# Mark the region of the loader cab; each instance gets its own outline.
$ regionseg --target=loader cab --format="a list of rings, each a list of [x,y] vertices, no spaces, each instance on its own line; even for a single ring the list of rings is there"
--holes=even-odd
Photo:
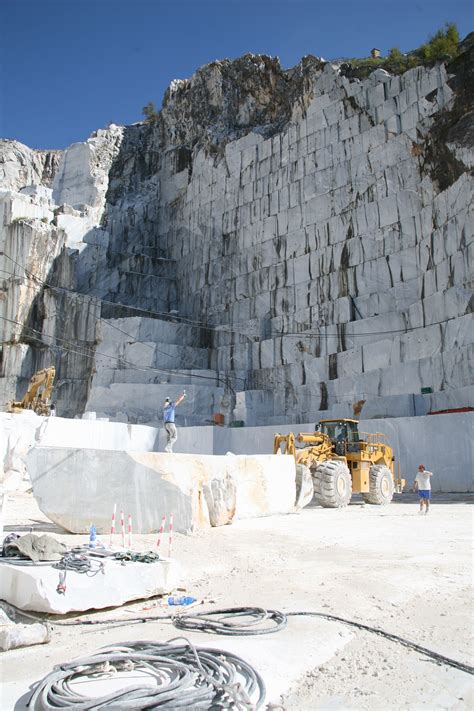
[[[338,420],[326,420],[322,421],[316,425],[320,432],[327,435],[335,447],[336,454],[344,455],[347,451],[354,452],[359,451],[359,441],[358,420],[340,419]]]

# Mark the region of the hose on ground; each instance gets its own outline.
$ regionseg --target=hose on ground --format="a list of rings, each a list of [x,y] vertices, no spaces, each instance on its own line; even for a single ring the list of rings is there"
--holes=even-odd
[[[59,708],[73,708],[80,711],[108,708],[116,710],[129,709],[159,708],[168,711],[179,709],[234,709],[238,711],[255,711],[263,705],[266,691],[263,680],[253,667],[236,655],[217,649],[195,647],[190,641],[181,636],[163,643],[144,641],[128,642],[122,645],[103,648],[93,655],[56,666],[36,687],[27,705],[34,709],[48,711]],[[131,684],[99,697],[86,696],[85,681],[110,679],[120,673],[131,673]],[[146,682],[139,678],[146,674]],[[154,680],[154,684],[150,685],[150,679]]]

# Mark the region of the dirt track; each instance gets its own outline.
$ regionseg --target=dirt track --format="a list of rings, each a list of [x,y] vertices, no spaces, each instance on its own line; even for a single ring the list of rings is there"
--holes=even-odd
[[[415,496],[406,494],[387,508],[365,506],[357,500],[345,510],[305,509],[301,514],[243,521],[190,537],[175,535],[174,553],[184,569],[184,584],[190,594],[205,601],[205,609],[245,605],[290,611],[311,610],[335,614],[396,633],[449,657],[473,664],[472,605],[472,499],[455,494],[435,497],[429,516],[418,516]],[[290,619],[286,631],[271,636],[271,647],[247,637],[245,645],[257,669],[261,651],[262,675],[274,662],[289,668],[293,660],[297,661],[282,699],[269,695],[268,702],[282,703],[288,711],[319,709],[467,709],[473,707],[472,676],[434,663],[424,656],[372,634],[357,631],[337,623],[309,618]],[[156,623],[110,629],[56,628],[51,645],[9,652],[3,655],[3,680],[9,682],[2,709],[24,709],[22,703],[13,706],[11,700],[19,698],[31,684],[58,663],[111,642],[135,639],[168,639],[176,633],[168,623]],[[39,512],[30,494],[10,496],[6,503],[6,530],[49,530],[67,543],[85,541],[85,536],[64,535]],[[141,602],[121,610],[101,614],[129,616],[147,608],[146,615],[164,608]],[[154,536],[137,536],[136,547],[142,551],[154,545]],[[230,649],[231,640],[221,637],[213,639],[214,645]],[[210,642],[203,635],[189,636],[201,644]]]

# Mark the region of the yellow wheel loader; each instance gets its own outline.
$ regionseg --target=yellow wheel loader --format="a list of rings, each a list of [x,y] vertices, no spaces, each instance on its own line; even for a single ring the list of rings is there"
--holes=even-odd
[[[274,454],[282,453],[294,456],[297,465],[304,465],[310,470],[313,480],[315,501],[325,508],[336,508],[348,505],[353,493],[361,493],[367,503],[385,505],[391,502],[394,492],[401,493],[406,481],[395,476],[393,450],[384,440],[384,435],[380,433],[363,433],[358,431],[358,421],[351,419],[322,420],[315,428],[314,433],[306,433],[282,435],[276,433],[274,439]]]
[[[55,375],[55,367],[50,367],[36,372],[32,377],[29,384],[28,389],[21,401],[10,401],[7,405],[7,411],[13,413],[23,412],[25,410],[32,410],[39,415],[49,415],[51,412],[51,404],[50,400],[52,392]]]

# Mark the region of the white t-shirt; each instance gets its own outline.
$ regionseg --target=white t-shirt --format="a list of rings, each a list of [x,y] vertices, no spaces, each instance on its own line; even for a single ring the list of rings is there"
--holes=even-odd
[[[423,472],[418,471],[415,480],[418,484],[418,490],[431,490],[431,485],[430,481],[432,473],[426,470]]]

